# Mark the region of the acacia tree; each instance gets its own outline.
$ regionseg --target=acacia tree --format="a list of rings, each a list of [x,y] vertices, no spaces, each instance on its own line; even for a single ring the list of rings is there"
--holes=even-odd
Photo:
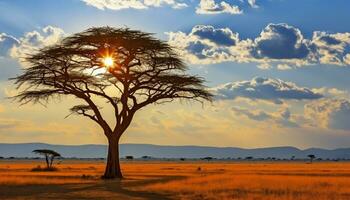
[[[31,67],[23,69],[23,73],[13,79],[20,92],[14,98],[23,104],[31,102],[45,104],[53,99],[68,95],[73,96],[84,102],[69,109],[72,113],[86,117],[97,123],[102,129],[108,140],[108,155],[104,178],[122,178],[119,162],[119,139],[129,126],[136,112],[149,104],[170,102],[176,99],[192,99],[201,102],[212,99],[212,95],[205,89],[203,78],[186,74],[187,67],[182,60],[167,43],[154,38],[152,34],[126,28],[97,27],[88,29],[84,31],[65,38],[55,45],[43,48],[37,52],[27,56],[26,60]],[[104,99],[106,103],[102,106],[107,106],[114,114],[114,121],[108,123],[100,105],[100,99]]]
[[[39,154],[45,156],[46,166],[47,164],[47,169],[51,169],[53,166],[53,164],[54,158],[62,156],[60,154],[55,151],[46,149],[36,149],[38,150],[33,150],[33,153]]]
[[[309,157],[310,161],[311,164],[313,161],[316,157],[316,156],[312,154],[308,154],[310,155],[306,155]]]

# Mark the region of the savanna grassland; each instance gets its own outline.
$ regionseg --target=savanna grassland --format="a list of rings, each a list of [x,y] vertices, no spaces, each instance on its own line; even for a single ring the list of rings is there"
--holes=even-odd
[[[65,160],[57,166],[59,170],[54,172],[34,172],[30,170],[38,165],[43,165],[42,161],[8,161],[2,160],[0,164],[0,199],[249,199],[272,199],[285,200],[304,199],[331,200],[350,199],[350,163],[344,162],[318,162],[311,164],[303,162],[194,162],[187,161],[179,162],[133,161],[121,163],[125,178],[121,181],[115,180],[101,180],[100,177],[104,169],[104,163],[100,161],[71,161]]]

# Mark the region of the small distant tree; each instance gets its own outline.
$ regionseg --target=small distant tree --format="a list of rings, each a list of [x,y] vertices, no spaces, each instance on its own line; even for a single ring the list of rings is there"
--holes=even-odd
[[[52,150],[44,149],[36,149],[38,150],[34,150],[33,153],[34,153],[45,156],[46,163],[47,167],[47,169],[49,169],[53,168],[53,164],[54,158],[59,157],[60,157],[62,156],[58,153]]]
[[[128,160],[133,160],[135,158],[132,156],[126,156],[125,158]]]
[[[254,158],[251,156],[247,156],[249,157],[245,157],[245,160],[252,160]]]
[[[202,160],[206,160],[209,161],[213,159],[213,157],[205,157],[203,158],[202,159]]]
[[[308,155],[308,156],[310,160],[310,162],[311,164],[316,157],[315,155],[311,154]]]
[[[293,155],[290,160],[295,160],[295,156]]]

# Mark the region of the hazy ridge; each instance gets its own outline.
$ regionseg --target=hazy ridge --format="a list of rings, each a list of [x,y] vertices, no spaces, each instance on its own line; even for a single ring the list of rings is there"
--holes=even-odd
[[[234,158],[251,156],[255,158],[263,158],[272,157],[284,159],[285,158],[290,159],[293,155],[296,158],[305,158],[310,154],[316,155],[316,157],[326,159],[326,158],[333,159],[350,159],[350,148],[341,148],[332,150],[319,148],[311,148],[303,150],[293,147],[275,147],[250,149],[230,147],[217,147],[195,146],[168,146],[145,144],[120,144],[120,152],[121,156],[131,155],[136,158],[144,156],[149,156],[157,158],[199,158],[208,156],[218,158]],[[56,145],[41,143],[24,143],[12,144],[0,143],[0,156],[5,157],[35,157],[36,155],[32,153],[32,150],[37,149],[51,149],[59,152],[64,157],[89,158],[104,158],[106,155],[106,145]]]

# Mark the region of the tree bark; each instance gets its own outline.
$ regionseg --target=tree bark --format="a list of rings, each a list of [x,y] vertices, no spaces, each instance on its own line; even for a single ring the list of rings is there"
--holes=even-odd
[[[111,137],[113,138],[109,138],[108,152],[106,168],[105,167],[105,172],[103,177],[104,179],[108,179],[123,178],[121,171],[119,159],[119,138]]]

